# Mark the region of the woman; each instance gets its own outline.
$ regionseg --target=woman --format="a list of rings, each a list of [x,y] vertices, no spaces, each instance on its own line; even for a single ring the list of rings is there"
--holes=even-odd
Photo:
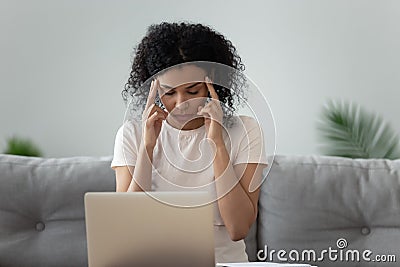
[[[121,192],[131,191],[208,189],[216,194],[214,224],[216,262],[247,262],[244,239],[257,216],[259,188],[254,191],[249,189],[253,179],[260,180],[267,163],[263,145],[263,138],[258,124],[253,118],[242,116],[234,116],[236,106],[244,96],[242,71],[244,67],[231,42],[209,27],[200,24],[180,23],[162,23],[150,26],[146,35],[137,46],[129,79],[122,93],[125,102],[130,98],[133,112],[141,114],[141,120],[133,119],[127,120],[117,133],[114,150],[114,157],[111,166],[116,172],[116,191]],[[152,78],[151,85],[146,84]],[[203,62],[215,62],[209,64]]]

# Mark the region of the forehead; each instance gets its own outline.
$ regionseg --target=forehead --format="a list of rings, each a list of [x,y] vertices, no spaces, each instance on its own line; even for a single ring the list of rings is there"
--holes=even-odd
[[[181,66],[173,67],[169,69],[165,72],[159,75],[157,78],[162,85],[167,85],[171,87],[177,87],[183,84],[191,83],[196,82],[203,81],[205,80],[206,72],[205,70],[192,64],[188,64]]]

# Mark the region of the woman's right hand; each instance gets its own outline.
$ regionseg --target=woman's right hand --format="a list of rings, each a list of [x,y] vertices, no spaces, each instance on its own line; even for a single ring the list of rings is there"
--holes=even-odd
[[[142,118],[143,144],[147,149],[152,149],[155,147],[157,139],[160,133],[163,119],[164,121],[169,114],[160,107],[155,104],[155,100],[157,92],[159,86],[157,78],[151,82],[149,95],[146,104],[143,114]]]

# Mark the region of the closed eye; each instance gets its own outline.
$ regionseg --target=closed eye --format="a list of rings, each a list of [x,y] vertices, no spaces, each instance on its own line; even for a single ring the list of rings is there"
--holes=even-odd
[[[166,92],[165,95],[171,96],[172,95],[176,92],[174,91],[168,91],[170,92]],[[187,93],[191,95],[195,95],[199,93],[199,91],[191,92],[187,91]]]

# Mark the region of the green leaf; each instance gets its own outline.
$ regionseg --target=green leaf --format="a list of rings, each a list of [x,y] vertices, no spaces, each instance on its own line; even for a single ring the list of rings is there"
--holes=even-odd
[[[31,140],[15,136],[14,136],[7,139],[7,146],[5,152],[4,150],[4,154],[8,154],[26,156],[30,156],[39,157],[43,156],[41,151]]]
[[[378,158],[395,159],[400,158],[400,153],[399,138],[391,126],[383,120],[381,116],[366,111],[357,104],[341,101],[335,101],[331,100],[325,106],[321,114],[321,118],[317,127],[320,135],[320,139],[323,143],[320,150],[326,155],[356,158]]]

